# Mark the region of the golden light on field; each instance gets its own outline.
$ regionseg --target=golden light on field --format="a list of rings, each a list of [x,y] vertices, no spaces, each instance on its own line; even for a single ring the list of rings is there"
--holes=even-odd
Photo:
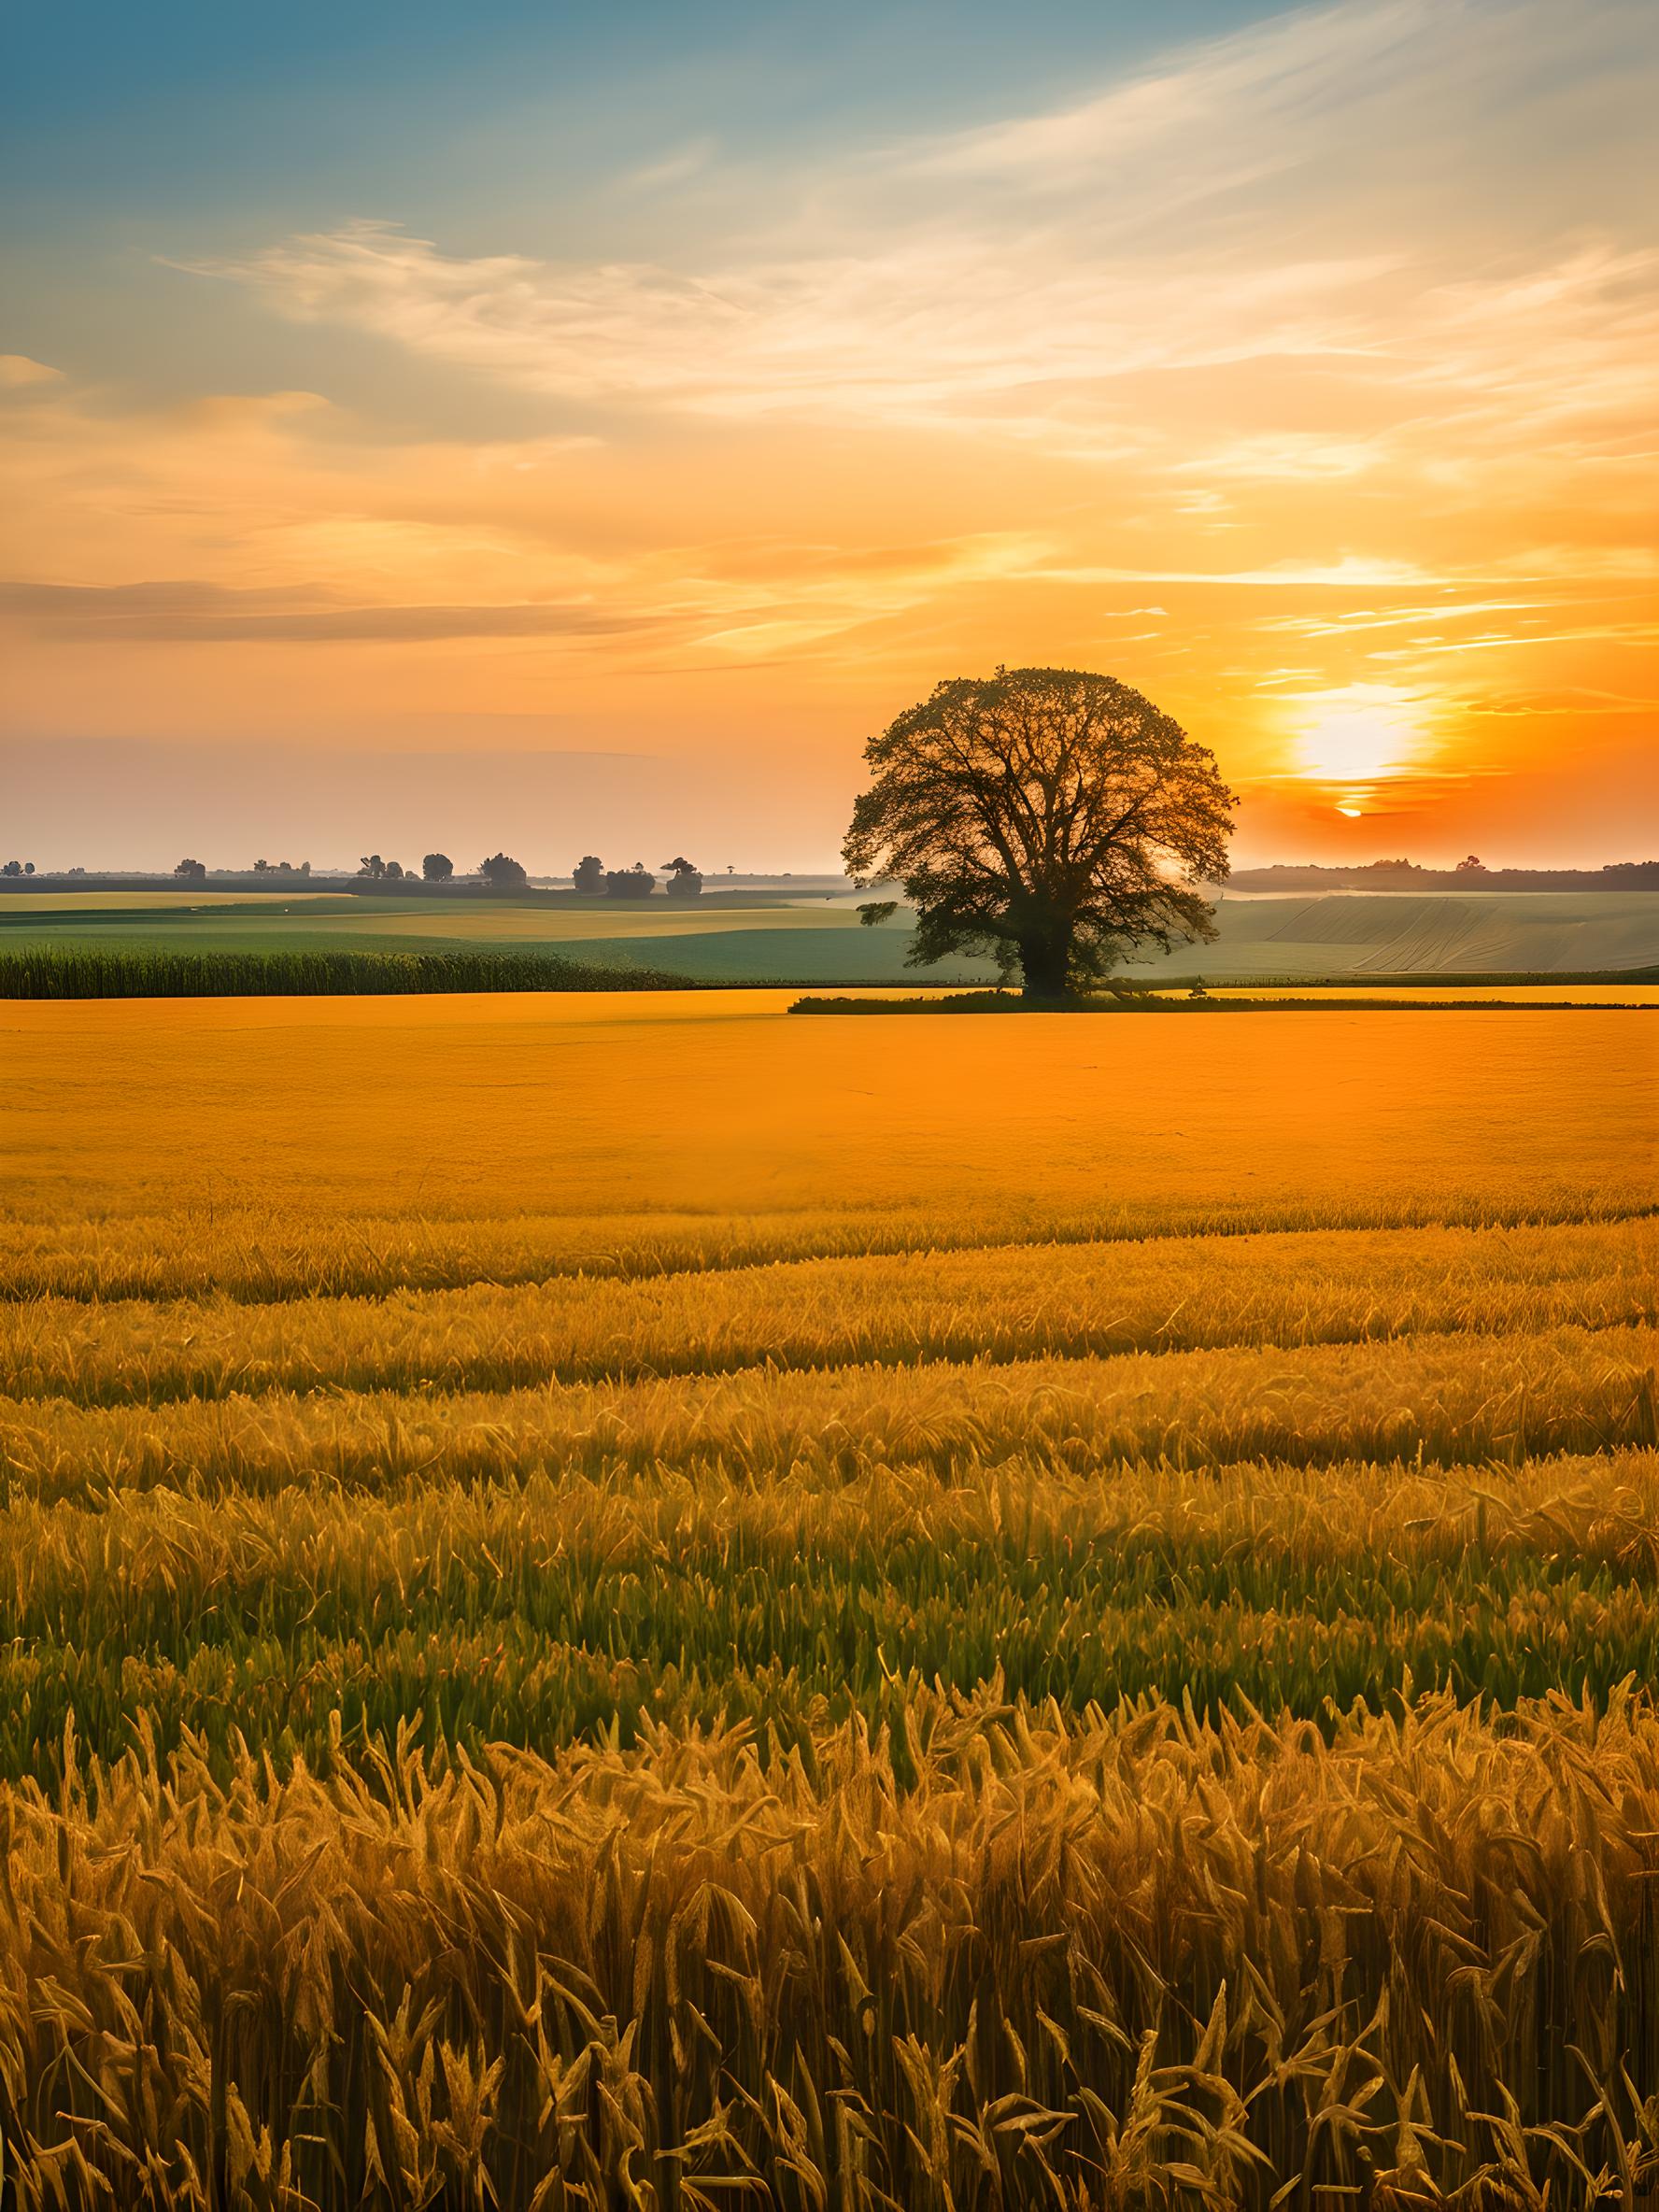
[[[12,2196],[34,2205],[84,2138],[115,2172],[213,2170],[213,2098],[194,2024],[234,2016],[224,2103],[299,2204],[341,2205],[366,2131],[431,2179],[427,2201],[526,2204],[579,2157],[593,2202],[684,2167],[680,2199],[838,2192],[792,2102],[830,2046],[882,2188],[840,2190],[849,2206],[943,2201],[978,2212],[1040,2193],[988,2189],[978,2148],[1040,2081],[1055,2202],[1099,2199],[1096,2114],[1133,2110],[1148,2043],[1098,2028],[1152,2004],[1172,2078],[1208,2080],[1228,1973],[1256,2007],[1227,2045],[1225,2119],[1150,2128],[1220,2176],[1212,2202],[1245,2205],[1256,2172],[1314,2189],[1368,2021],[1399,1998],[1366,2083],[1372,2114],[1431,2113],[1413,2202],[1475,2202],[1491,2104],[1590,2167],[1659,1998],[1647,1912],[1659,1799],[1652,1198],[1656,1019],[1610,1011],[1239,1012],[1218,1017],[789,1019],[787,991],[0,1002],[0,1820],[8,1834],[0,1987],[45,1992],[7,2077],[30,2117]],[[1525,1945],[1570,1966],[1549,2001],[1584,2021],[1614,2085],[1581,2126],[1583,2068],[1548,2036]],[[1274,2022],[1320,2008],[1289,2099]],[[915,2082],[954,2123],[926,2173]],[[589,2099],[597,2047],[632,2134]],[[100,2134],[63,2083],[84,2049]],[[201,2192],[162,2182],[146,2201],[182,2212]]]
[[[643,1236],[666,1236],[722,1210],[754,1223],[834,1219],[923,1219],[930,1244],[994,1224],[999,1237],[1077,1228],[1395,1220],[1474,1206],[1482,1218],[1626,1188],[1652,1156],[1654,1047],[1646,1020],[1618,1014],[1258,1014],[1236,1017],[1221,1061],[1208,1023],[1042,1017],[1008,1021],[790,1019],[787,992],[13,1003],[0,1007],[0,1049],[9,1075],[6,1218],[45,1224],[54,1250],[90,1221],[110,1265],[118,1219],[135,1220],[149,1281],[162,1243],[195,1249],[201,1219],[250,1215],[267,1273],[286,1240],[314,1254],[333,1235],[357,1252],[387,1237],[465,1244],[459,1224],[588,1219],[603,1250],[616,1249],[624,1215]]]

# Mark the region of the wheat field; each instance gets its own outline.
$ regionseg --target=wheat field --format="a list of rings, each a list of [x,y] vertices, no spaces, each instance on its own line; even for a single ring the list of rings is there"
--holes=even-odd
[[[1640,2205],[1659,2187],[1659,1050],[1636,1014],[1241,1015],[1226,1024],[784,1020],[785,997],[7,1004],[0,1315],[0,2205],[803,2208]]]

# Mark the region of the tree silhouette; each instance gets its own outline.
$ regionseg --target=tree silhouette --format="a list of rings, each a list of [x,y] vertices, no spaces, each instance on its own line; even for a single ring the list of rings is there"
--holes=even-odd
[[[631,869],[608,871],[605,877],[605,894],[612,899],[630,900],[647,898],[655,887],[655,877],[644,869],[643,863],[636,861]]]
[[[527,872],[522,864],[501,851],[480,862],[479,874],[489,887],[500,889],[523,887],[528,882]]]
[[[583,857],[574,872],[573,882],[575,891],[586,894],[598,894],[605,889],[605,870],[602,859],[597,855],[589,854]]]
[[[992,677],[948,680],[865,747],[875,782],[858,799],[843,854],[859,887],[896,878],[918,913],[908,965],[927,965],[955,952],[989,953],[1006,975],[1020,972],[1027,999],[1059,999],[1102,977],[1131,950],[1213,937],[1212,909],[1196,886],[1226,878],[1233,799],[1210,753],[1136,691],[1112,678],[1068,670],[999,668]],[[866,924],[887,917],[896,900],[862,907]]]
[[[695,865],[681,856],[662,865],[670,872],[665,886],[666,895],[672,899],[688,900],[701,897],[704,879]]]
[[[422,877],[429,882],[447,882],[452,879],[454,872],[453,862],[449,857],[440,852],[433,852],[424,856],[422,862]]]

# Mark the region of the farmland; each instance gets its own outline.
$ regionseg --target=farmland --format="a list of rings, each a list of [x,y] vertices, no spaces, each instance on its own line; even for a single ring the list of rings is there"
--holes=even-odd
[[[606,968],[653,970],[712,984],[891,984],[917,979],[904,965],[913,922],[905,909],[873,930],[859,926],[857,894],[712,888],[697,902],[619,901],[546,890],[477,897],[274,892],[41,893],[11,890],[0,895],[0,952],[47,949],[91,954],[560,954]],[[1659,968],[1659,896],[1649,890],[1553,892],[1223,894],[1216,943],[1130,963],[1126,973],[1151,981],[1201,974],[1212,982],[1619,972]],[[985,982],[994,972],[984,960],[957,956],[925,979],[944,984]]]
[[[1659,2171],[1659,1720],[1658,1028],[1648,1014],[1241,1012],[1223,1022],[788,1021],[787,991],[714,994],[6,1004],[0,1332],[0,2123],[16,2202],[121,2203],[958,2205],[1267,2205],[1287,2182],[1390,2204],[1634,2202]]]

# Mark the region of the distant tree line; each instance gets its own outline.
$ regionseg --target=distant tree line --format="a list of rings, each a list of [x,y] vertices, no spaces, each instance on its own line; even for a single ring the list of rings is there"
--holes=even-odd
[[[1596,889],[1659,890],[1659,860],[1610,862],[1595,869],[1492,865],[1471,853],[1450,868],[1426,865],[1401,857],[1365,863],[1278,863],[1234,872],[1239,887],[1259,890],[1378,888],[1425,890],[1476,887],[1493,891]]]

